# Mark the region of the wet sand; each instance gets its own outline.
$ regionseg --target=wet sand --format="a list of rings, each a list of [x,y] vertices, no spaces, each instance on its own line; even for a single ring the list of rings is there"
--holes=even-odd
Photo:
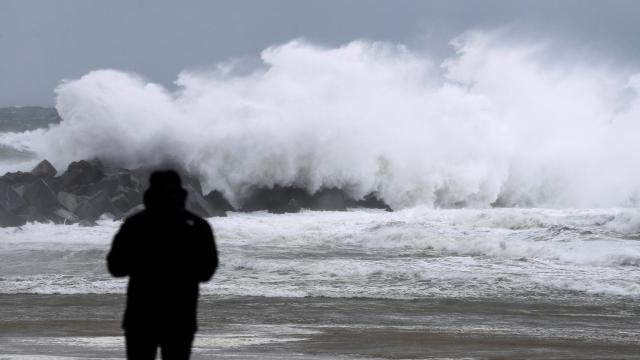
[[[592,299],[587,302],[572,301],[459,299],[391,300],[379,299],[285,298],[242,297],[227,298],[208,296],[201,299],[200,328],[194,348],[194,359],[513,359],[640,359],[640,304],[620,298]],[[124,304],[124,295],[62,295],[0,294],[0,359],[122,359],[124,354],[120,319]]]

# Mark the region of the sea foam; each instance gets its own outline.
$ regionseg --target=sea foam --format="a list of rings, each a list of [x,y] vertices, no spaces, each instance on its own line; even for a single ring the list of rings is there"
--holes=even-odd
[[[302,212],[297,214],[231,213],[229,217],[208,219],[214,228],[222,263],[212,282],[203,285],[203,293],[224,296],[300,297],[309,296],[390,298],[459,297],[571,297],[588,298],[593,295],[640,297],[640,231],[638,210],[628,209],[460,209],[438,210],[416,207],[391,213],[372,210],[340,212]],[[105,259],[111,239],[121,223],[103,219],[96,227],[63,226],[50,224],[29,224],[20,229],[0,229],[0,293],[124,293],[127,280],[112,278],[106,271]]]

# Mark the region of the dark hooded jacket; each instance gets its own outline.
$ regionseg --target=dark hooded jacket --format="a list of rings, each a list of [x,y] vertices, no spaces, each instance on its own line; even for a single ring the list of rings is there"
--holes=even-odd
[[[136,329],[147,331],[196,331],[197,327],[196,315],[199,292],[199,283],[210,280],[218,264],[218,258],[213,234],[208,222],[185,209],[186,191],[182,189],[178,175],[174,173],[156,180],[152,174],[149,188],[144,195],[145,210],[127,218],[113,240],[111,249],[107,257],[108,271],[116,277],[129,276],[127,295],[127,305],[122,326],[127,330]]]

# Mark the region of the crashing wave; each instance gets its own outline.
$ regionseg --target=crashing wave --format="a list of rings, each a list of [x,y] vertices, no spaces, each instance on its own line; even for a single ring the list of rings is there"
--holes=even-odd
[[[330,49],[297,40],[262,51],[263,67],[248,74],[238,74],[224,64],[211,73],[183,71],[176,82],[177,90],[170,90],[133,74],[114,70],[95,70],[78,79],[65,81],[57,89],[57,108],[63,120],[45,131],[21,134],[18,139],[59,168],[77,159],[100,158],[128,168],[176,161],[203,181],[204,191],[219,190],[235,204],[256,188],[289,187],[302,188],[311,194],[325,188],[340,188],[356,200],[373,193],[395,209],[421,205],[449,207],[524,206],[579,207],[637,205],[640,192],[640,171],[635,154],[639,154],[640,76],[631,72],[577,60],[551,63],[544,44],[512,43],[490,33],[468,33],[452,42],[457,54],[440,65],[427,56],[392,44],[358,41]]]

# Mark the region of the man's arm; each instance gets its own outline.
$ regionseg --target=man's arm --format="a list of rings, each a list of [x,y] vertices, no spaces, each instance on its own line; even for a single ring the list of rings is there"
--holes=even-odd
[[[133,241],[132,236],[131,225],[126,222],[124,222],[120,229],[113,239],[111,249],[107,256],[107,264],[108,270],[114,277],[121,277],[129,275],[130,271],[130,243]]]
[[[201,239],[200,244],[201,248],[198,254],[199,257],[198,262],[198,279],[202,282],[210,281],[218,266],[218,258],[214,235],[210,225],[203,219],[200,234],[201,232]]]

